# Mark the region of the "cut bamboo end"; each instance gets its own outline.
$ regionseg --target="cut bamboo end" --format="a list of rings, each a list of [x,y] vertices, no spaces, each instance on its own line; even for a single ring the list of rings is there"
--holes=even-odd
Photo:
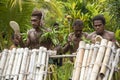
[[[107,47],[104,58],[103,63],[103,65],[101,66],[100,75],[102,79],[105,75],[107,68],[108,63],[110,58],[111,52],[112,54],[112,48],[113,44],[110,40],[107,45]]]
[[[101,41],[103,38],[99,35],[98,34],[95,38],[95,42],[101,42]]]

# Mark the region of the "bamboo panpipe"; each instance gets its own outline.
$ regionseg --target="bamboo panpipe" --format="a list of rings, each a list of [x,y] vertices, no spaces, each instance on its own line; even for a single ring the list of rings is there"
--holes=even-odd
[[[112,52],[110,57],[109,60],[108,68],[106,72],[105,77],[104,76],[103,80],[108,80],[108,78],[112,64],[112,63],[114,60],[114,53]]]
[[[11,50],[8,50],[8,51],[7,55],[8,53],[7,58],[5,65],[4,70],[2,74],[2,79],[0,80],[4,80],[8,66],[8,65],[10,58],[11,53],[10,55],[11,51]]]
[[[0,51],[0,58],[1,60],[2,53]]]
[[[91,75],[90,80],[96,80],[97,78],[97,77],[100,67],[101,66],[104,55],[104,54],[106,47],[105,47],[107,44],[107,40],[106,39],[102,39],[101,42],[100,48],[97,55],[95,63],[93,67],[93,69]]]
[[[74,68],[76,69],[73,71],[73,75],[72,80],[79,80],[80,74],[82,63],[83,58],[85,49],[85,45],[86,45],[84,41],[80,41],[78,50],[75,63]]]
[[[8,64],[9,68],[8,66],[6,74],[7,75],[5,79],[7,80],[10,79],[10,75],[12,70],[13,65],[15,56],[16,52],[15,54],[16,50],[15,47],[13,50],[12,48],[10,60]]]
[[[44,76],[43,78],[45,69],[46,65],[45,67],[47,54],[47,49],[45,48],[43,48],[43,53],[41,61],[41,65],[39,74],[40,74],[38,78],[38,80],[44,80]]]
[[[31,56],[30,61],[28,72],[29,73],[27,77],[27,80],[34,80],[34,76],[35,74],[34,73],[35,69],[35,65],[36,53],[37,55],[36,49],[33,49],[32,52]]]
[[[48,51],[46,61],[46,66],[44,67],[46,67],[45,71],[45,75],[44,80],[48,79],[47,78],[48,65],[49,61],[49,54],[51,54],[51,51]]]
[[[90,49],[90,45],[88,44],[86,44],[85,53],[84,54],[82,66],[80,76],[80,80],[84,80],[85,74],[85,68],[86,70],[88,56],[90,54],[88,54]]]
[[[26,60],[27,62],[28,52],[28,48],[25,48],[24,50],[23,57],[21,65],[21,67],[20,71],[19,78],[18,80],[23,80],[25,76],[24,74],[25,72],[25,67],[27,63]]]
[[[41,64],[41,61],[43,53],[43,47],[40,47],[39,50],[38,59],[36,67],[40,68]]]
[[[50,58],[65,58],[76,57],[76,54],[72,54],[72,55],[67,54],[65,55],[50,55]]]
[[[87,75],[87,79],[85,80],[89,80],[90,78],[93,67],[94,63],[96,59],[97,54],[99,47],[99,43],[101,42],[96,42],[96,43],[93,48],[93,50],[91,62],[90,62],[88,71]]]
[[[85,72],[84,80],[87,78],[89,67],[90,63],[93,53],[93,44],[91,44],[90,50],[88,54],[87,64]],[[82,80],[82,79],[81,78],[81,80]]]
[[[31,54],[29,49],[28,54],[26,63],[25,72],[25,76],[23,80],[27,80],[28,71],[29,67],[30,60]]]
[[[102,39],[104,39],[100,36],[98,34],[95,38],[95,43],[94,48],[92,54],[92,58],[89,65],[88,73],[86,74],[87,76],[86,75],[87,78],[85,79],[89,80],[90,78],[93,67],[93,66],[95,62],[98,51],[99,47],[100,44]]]
[[[107,41],[103,43],[103,40],[105,39],[99,40],[102,39],[98,37],[96,40],[96,41],[95,45],[91,44],[91,45],[84,43],[86,42],[82,41],[79,44],[79,48],[77,52],[77,55],[60,55],[56,55],[56,51],[48,50],[47,50],[43,47],[40,48],[42,49],[34,49],[30,50],[25,48],[19,48],[11,50],[7,50],[7,49],[3,51],[1,55],[2,55],[0,61],[0,80],[6,80],[10,79],[15,80],[26,80],[30,79],[35,80],[46,80],[48,64],[49,58],[69,57],[74,57],[76,56],[76,59],[74,67],[73,72],[72,80],[92,80],[91,77],[96,77],[91,75],[95,74],[97,76],[94,80],[99,80],[99,79],[100,78],[100,80],[108,80],[108,79],[111,80],[114,70],[116,67],[118,63],[119,59],[120,49],[113,50],[113,46],[111,51],[111,46],[109,43],[113,43],[109,41],[108,44],[107,45]],[[103,79],[100,77],[99,77],[101,75],[99,75],[102,70],[104,72],[104,76]],[[84,47],[87,46],[87,45],[91,46],[90,49]],[[105,64],[108,64],[108,66],[103,65]],[[105,44],[106,42],[107,46],[106,48]],[[100,66],[96,64],[100,64],[102,66]],[[107,57],[111,57],[109,58],[107,60]],[[94,69],[96,67],[97,67],[95,71]],[[87,61],[89,62],[87,65]],[[86,67],[88,68],[86,71]],[[117,54],[114,53],[117,52]],[[112,68],[109,67],[112,66]],[[91,72],[93,72],[94,70],[94,73]],[[99,44],[100,43],[102,44]],[[103,52],[100,52],[101,51]],[[87,55],[88,54],[90,55]],[[101,60],[98,60],[99,59]]]
[[[1,76],[4,69],[5,64],[7,59],[8,50],[7,49],[3,49],[5,50],[1,53],[3,54],[0,62],[0,74]]]
[[[119,50],[118,48],[117,53],[115,56],[114,60],[112,64],[112,68],[110,73],[109,80],[112,80],[112,76],[114,72],[115,66],[116,68],[119,61],[120,49]]]
[[[16,53],[14,62],[11,74],[14,75],[16,74],[14,74],[15,72],[18,61],[20,48],[19,47],[16,51]],[[13,79],[14,76],[9,77],[12,79]]]
[[[105,75],[108,63],[110,56],[110,54],[112,50],[111,47],[112,49],[112,43],[113,42],[109,41],[107,47],[104,58],[103,63],[101,67],[100,73],[101,79],[102,77],[102,80]]]
[[[43,52],[43,47],[40,47],[39,50],[38,58],[36,66],[36,73],[35,80],[38,80],[39,74],[41,63]]]
[[[25,49],[21,48],[18,53],[18,57],[19,55],[18,60],[16,66],[15,72],[14,75],[13,80],[17,80],[18,78],[18,76],[21,64],[23,55],[24,50]]]

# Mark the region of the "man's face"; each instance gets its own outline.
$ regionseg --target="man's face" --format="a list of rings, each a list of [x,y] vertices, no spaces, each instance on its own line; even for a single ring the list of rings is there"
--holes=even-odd
[[[96,32],[98,35],[103,34],[104,30],[104,25],[101,20],[95,20],[93,23],[94,28]]]
[[[40,25],[40,19],[36,16],[32,16],[31,19],[31,23],[33,27],[34,28],[38,28]]]
[[[79,26],[74,26],[73,29],[76,37],[81,37],[82,33],[82,31],[83,27]]]

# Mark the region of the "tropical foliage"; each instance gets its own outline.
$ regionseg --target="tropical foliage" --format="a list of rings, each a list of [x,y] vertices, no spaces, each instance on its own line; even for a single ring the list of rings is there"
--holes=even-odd
[[[23,38],[26,39],[26,32],[31,28],[30,19],[31,14],[32,10],[36,8],[44,11],[44,17],[43,17],[45,25],[44,23],[44,27],[45,26],[52,29],[54,31],[45,34],[42,36],[49,37],[50,37],[55,45],[59,44],[63,45],[67,42],[66,41],[68,35],[72,30],[72,23],[74,20],[79,18],[80,19],[84,21],[84,27],[85,25],[84,31],[88,32],[89,33],[93,31],[93,29],[91,21],[92,17],[98,14],[103,14],[107,20],[106,29],[110,30],[116,33],[116,38],[118,41],[119,43],[120,39],[120,0],[0,0],[0,50],[2,50],[5,48],[9,48],[12,43],[11,40],[11,36],[13,33],[13,31],[9,25],[9,21],[13,20],[17,22],[20,26],[20,30],[22,34],[23,32]],[[57,31],[55,31],[53,25],[55,22],[59,23],[59,26],[61,28]],[[59,35],[59,39],[57,36],[55,35]],[[61,70],[63,69],[61,68],[60,68]]]

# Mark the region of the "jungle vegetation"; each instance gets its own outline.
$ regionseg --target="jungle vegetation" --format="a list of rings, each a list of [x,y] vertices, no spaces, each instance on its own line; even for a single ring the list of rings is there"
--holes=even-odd
[[[116,39],[119,43],[120,41],[120,0],[0,0],[0,51],[1,51],[6,48],[9,48],[12,43],[11,41],[11,37],[13,33],[13,31],[8,23],[12,20],[16,21],[20,26],[20,31],[23,35],[24,41],[26,38],[26,33],[31,27],[30,21],[31,13],[35,8],[43,10],[44,14],[44,26],[49,28],[53,29],[53,25],[55,22],[59,23],[60,30],[59,31],[55,31],[53,30],[52,32],[44,34],[45,37],[51,37],[52,40],[55,45],[59,43],[59,44],[64,45],[66,41],[68,35],[72,30],[72,22],[76,19],[80,19],[84,21],[84,27],[85,25],[84,31],[90,33],[94,30],[91,22],[92,17],[98,14],[102,14],[105,16],[107,23],[105,28],[109,30],[115,32]],[[56,38],[55,34],[58,34],[60,38]],[[62,80],[67,80],[66,78]],[[61,70],[63,69],[61,68],[60,68]],[[60,73],[59,75],[61,76]],[[60,40],[57,40],[58,39]]]
[[[118,0],[0,0],[0,50],[2,50],[5,48],[9,48],[12,43],[11,42],[11,36],[13,33],[13,31],[9,25],[9,21],[13,20],[17,22],[20,26],[20,30],[23,34],[24,40],[26,37],[26,32],[31,28],[30,19],[31,14],[32,10],[36,8],[40,9],[44,11],[44,22],[46,27],[52,28],[54,23],[56,22],[59,23],[60,29],[58,32],[64,40],[59,40],[62,41],[60,44],[64,45],[65,42],[68,34],[69,33],[73,30],[71,28],[73,20],[77,19],[78,18],[84,21],[84,27],[85,25],[84,31],[88,32],[89,33],[93,31],[93,29],[91,21],[92,17],[98,14],[103,14],[105,17],[107,21],[106,28],[107,29],[116,33],[116,38],[119,42],[120,40],[120,1]],[[52,38],[55,44],[56,44],[57,40],[56,42],[55,38],[56,37]],[[56,34],[54,34],[54,33],[49,35],[51,35],[51,37]],[[46,36],[47,37],[48,37],[47,33]]]

